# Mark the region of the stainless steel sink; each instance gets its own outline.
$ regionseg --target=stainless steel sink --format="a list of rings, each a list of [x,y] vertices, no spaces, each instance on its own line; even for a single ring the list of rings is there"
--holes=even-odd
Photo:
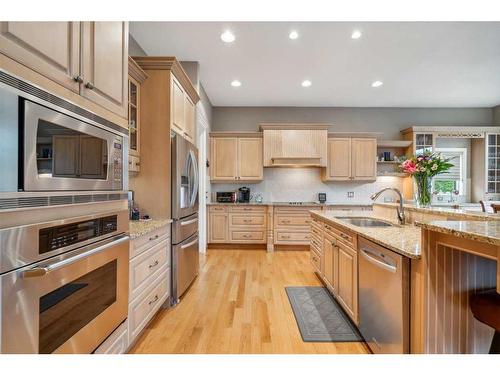
[[[366,217],[336,217],[336,218],[353,225],[361,227],[389,227],[396,226],[396,225],[389,222],[383,220],[370,218]]]

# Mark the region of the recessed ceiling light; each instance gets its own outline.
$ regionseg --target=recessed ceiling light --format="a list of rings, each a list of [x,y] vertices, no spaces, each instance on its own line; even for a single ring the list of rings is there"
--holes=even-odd
[[[352,34],[351,33],[351,38],[354,39],[359,39],[362,35],[361,31],[357,30],[354,30]]]
[[[236,87],[240,87],[242,85],[240,81],[238,80],[234,80],[231,82],[231,86]]]
[[[375,88],[379,87],[383,85],[383,82],[378,80],[376,81],[375,81],[370,85]]]
[[[289,33],[289,38],[293,40],[297,39],[299,36],[298,32],[294,30]]]
[[[313,83],[309,80],[305,80],[301,83],[302,87],[310,87],[312,84]]]
[[[235,36],[231,31],[227,30],[223,32],[220,37],[222,41],[226,43],[230,43],[234,41],[235,40]]]

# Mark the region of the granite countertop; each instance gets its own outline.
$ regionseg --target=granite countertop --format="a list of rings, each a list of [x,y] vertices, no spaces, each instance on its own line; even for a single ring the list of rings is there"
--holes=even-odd
[[[380,245],[407,257],[416,259],[420,258],[421,250],[420,242],[421,240],[421,229],[413,225],[406,225],[402,226],[393,221],[377,216],[369,211],[353,211],[349,212],[343,211],[316,211],[312,210],[312,215],[337,225],[344,227],[357,234]],[[335,217],[337,216],[348,217],[369,217],[391,222],[397,226],[391,227],[359,227],[345,222]]]
[[[418,222],[417,225],[422,228],[463,238],[488,243],[494,245],[500,245],[500,221],[430,221],[428,222]]]
[[[129,233],[131,240],[141,236],[153,231],[159,228],[168,224],[172,223],[172,219],[154,219],[146,221],[138,220],[140,221],[134,220],[129,220]]]
[[[489,221],[493,220],[496,221],[500,221],[500,214],[495,214],[480,212],[471,211],[462,209],[457,209],[450,207],[435,207],[425,208],[417,207],[413,204],[405,203],[404,206],[405,210],[437,215],[441,215],[457,219],[464,219]],[[399,203],[385,203],[377,202],[373,204],[374,206],[391,207],[399,207]]]

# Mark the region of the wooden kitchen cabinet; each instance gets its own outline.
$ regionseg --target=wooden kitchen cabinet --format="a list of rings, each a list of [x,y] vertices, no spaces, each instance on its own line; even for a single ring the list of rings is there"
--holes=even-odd
[[[351,175],[354,180],[375,180],[377,176],[376,158],[377,152],[377,143],[376,139],[366,138],[352,138],[351,148],[352,162]]]
[[[128,68],[128,22],[82,22],[82,77],[84,82],[81,88],[81,95],[108,109],[113,112],[125,117],[127,116]]]
[[[210,174],[212,182],[222,182],[259,181],[263,179],[262,146],[262,138],[259,137],[239,136],[235,133],[228,133],[223,135],[219,133],[216,135],[211,134],[210,143]],[[229,137],[226,135],[235,135]]]
[[[211,180],[226,181],[232,181],[237,180],[238,170],[238,138],[210,138],[210,172]]]
[[[326,168],[322,170],[322,177],[323,181],[349,181],[353,180],[362,181],[374,181],[377,177],[376,159],[377,151],[377,141],[373,138],[328,138],[328,162]]]
[[[80,22],[0,22],[0,52],[46,77],[79,94],[80,85],[77,80],[80,73]]]
[[[178,80],[173,76],[171,89],[172,101],[172,129],[192,143],[195,143],[196,132],[195,105]]]
[[[209,238],[208,243],[227,243],[229,239],[228,236],[228,225],[229,223],[227,209],[224,207],[220,207],[222,209],[218,210],[214,210],[214,208],[219,208],[219,207],[210,207],[209,212],[209,222],[208,228]]]
[[[338,254],[338,276],[337,299],[341,304],[354,322],[358,323],[358,274],[357,251],[338,242],[337,244]]]
[[[337,273],[339,268],[338,263],[338,250],[335,239],[326,232],[323,239],[323,268],[324,278],[330,288],[332,289],[333,293],[337,293]]]
[[[129,135],[129,172],[136,173],[140,171],[141,119],[141,86],[147,78],[147,75],[133,59],[129,56],[128,61],[128,69],[129,73],[128,80],[128,113]]]
[[[0,52],[21,64],[77,94],[79,101],[72,96],[67,94],[69,100],[83,106],[95,108],[91,104],[82,99],[84,98],[97,105],[118,115],[122,118],[127,118],[127,96],[128,22],[0,22]],[[50,86],[49,90],[54,92],[54,87]]]

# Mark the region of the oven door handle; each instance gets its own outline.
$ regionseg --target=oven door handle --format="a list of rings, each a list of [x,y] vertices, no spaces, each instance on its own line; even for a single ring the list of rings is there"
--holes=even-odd
[[[102,245],[95,248],[91,250],[85,251],[67,259],[62,260],[48,265],[43,267],[37,267],[23,271],[21,273],[21,277],[26,278],[40,277],[76,262],[83,259],[96,254],[118,244],[129,240],[129,235],[124,235],[115,240]]]

